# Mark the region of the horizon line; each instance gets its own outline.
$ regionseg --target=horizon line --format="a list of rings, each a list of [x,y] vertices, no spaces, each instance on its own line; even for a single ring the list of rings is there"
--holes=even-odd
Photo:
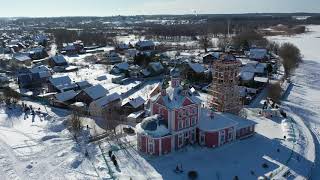
[[[0,18],[4,19],[17,18],[64,18],[83,17],[98,17],[102,18],[111,17],[126,17],[145,16],[192,16],[190,15],[196,16],[215,15],[252,15],[257,14],[255,15],[264,14],[313,14],[315,15],[320,14],[320,11],[319,13],[313,12],[250,12],[246,13],[216,13],[218,14],[210,13],[198,13],[174,14],[160,14],[162,13],[156,14],[146,14],[126,15],[120,15],[122,14],[116,15],[108,15],[104,16],[92,15],[84,15],[64,16],[0,16]]]

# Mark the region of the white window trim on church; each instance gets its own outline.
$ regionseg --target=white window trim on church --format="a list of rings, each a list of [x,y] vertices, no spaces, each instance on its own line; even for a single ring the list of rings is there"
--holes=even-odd
[[[148,137],[148,152],[152,154],[154,154],[155,150],[155,144],[153,139],[149,139]]]

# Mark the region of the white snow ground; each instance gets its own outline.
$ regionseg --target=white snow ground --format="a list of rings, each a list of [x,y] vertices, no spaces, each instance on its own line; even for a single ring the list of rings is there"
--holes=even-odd
[[[98,164],[93,165],[93,160],[85,158],[82,152],[82,148],[74,142],[64,124],[67,113],[58,109],[46,108],[49,114],[55,116],[45,118],[41,115],[26,115],[22,112],[21,107],[10,109],[1,104],[0,109],[0,180],[37,179],[101,179],[99,175],[107,176],[97,170]],[[35,103],[27,102],[37,109],[40,107],[42,112],[46,113],[44,106]],[[94,148],[92,148],[91,152],[94,152]]]
[[[290,42],[294,44],[299,47],[303,56],[304,61],[301,65],[297,70],[294,77],[292,77],[293,84],[294,85],[290,87],[291,89],[287,95],[287,100],[285,104],[288,108],[305,122],[313,133],[314,140],[316,147],[317,152],[316,156],[317,160],[314,168],[311,175],[312,179],[320,179],[320,144],[319,146],[320,138],[320,72],[320,53],[319,49],[320,39],[320,26],[312,25],[314,26],[308,26],[309,31],[308,33],[291,37],[275,36],[277,37],[270,37],[272,40],[283,43],[284,42]]]

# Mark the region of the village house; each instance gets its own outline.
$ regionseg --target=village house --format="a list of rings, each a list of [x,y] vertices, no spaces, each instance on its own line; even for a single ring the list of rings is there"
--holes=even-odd
[[[107,91],[102,85],[98,84],[99,85],[92,86],[85,89],[80,92],[76,97],[76,101],[79,102],[83,102],[89,106],[92,102],[97,100],[103,97],[107,94]]]
[[[105,54],[105,63],[109,64],[113,64],[122,62],[122,59],[119,54],[114,51],[110,51],[110,52]]]
[[[127,62],[124,62],[117,64],[112,68],[111,72],[112,74],[116,74],[127,73],[129,69],[129,64]]]
[[[128,99],[123,101],[121,107],[121,108],[125,115],[126,113],[127,115],[131,113],[139,111],[144,109],[144,104],[146,101],[141,97],[139,96],[135,98],[128,98]]]
[[[84,80],[85,81],[76,82],[77,86],[78,86],[77,90],[83,90],[92,86],[88,81]]]
[[[79,41],[76,41],[72,43],[63,43],[61,51],[62,54],[74,55],[75,54],[84,53],[84,45],[82,41],[78,40]]]
[[[141,40],[143,41],[138,41],[135,45],[136,49],[141,51],[154,50],[155,50],[156,45],[155,44],[153,41],[149,40]]]
[[[105,96],[90,103],[89,107],[89,111],[90,115],[100,117],[104,115],[104,113],[111,113],[111,111],[116,111],[120,109],[121,105],[121,97],[118,93],[114,93]]]
[[[36,66],[30,69],[25,72],[18,74],[18,83],[20,88],[40,88],[44,86],[47,82],[49,78],[50,78],[52,73],[51,72],[46,66],[40,65],[42,66]]]
[[[210,65],[214,62],[212,61],[219,59],[221,53],[219,52],[211,52],[209,53],[208,53],[203,56],[203,63],[206,64]]]
[[[67,91],[54,95],[54,98],[52,98],[51,103],[54,106],[64,108],[70,107],[68,106],[75,102],[75,98],[77,94],[74,90],[69,90],[71,91]]]
[[[18,67],[16,68],[28,67],[32,65],[32,60],[29,55],[30,54],[24,53],[15,53],[9,63],[10,63],[12,67],[13,66]]]
[[[198,63],[187,62],[189,63],[185,64],[184,72],[183,72],[186,76],[187,79],[193,81],[197,82],[197,83],[206,81],[210,75],[207,70],[202,64]]]
[[[164,69],[165,70],[163,66],[160,62],[150,62],[148,65],[147,69],[150,73],[149,76],[156,76],[161,74],[164,73]]]
[[[33,60],[37,60],[42,59],[48,57],[48,56],[47,52],[43,46],[39,46],[34,48],[33,48],[29,50],[29,55]]]
[[[249,55],[249,59],[254,60],[261,62],[265,62],[265,61],[269,60],[269,57],[267,49],[256,48],[252,48],[251,50],[250,48]]]
[[[59,77],[54,77],[49,79],[48,86],[48,92],[56,92],[60,93],[66,91],[73,90],[77,89],[77,85],[71,80],[69,76],[61,76]]]
[[[64,56],[62,55],[58,55],[51,57],[48,62],[48,63],[50,67],[61,66],[67,66],[68,64]]]

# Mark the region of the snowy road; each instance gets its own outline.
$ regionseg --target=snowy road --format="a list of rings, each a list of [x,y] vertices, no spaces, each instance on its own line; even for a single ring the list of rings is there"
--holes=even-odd
[[[320,140],[320,72],[320,53],[319,49],[320,39],[317,37],[320,37],[320,26],[307,26],[311,32],[306,34],[290,37],[280,37],[280,36],[269,38],[279,42],[290,42],[294,44],[299,47],[304,57],[304,61],[302,65],[297,70],[294,77],[292,77],[293,84],[294,84],[290,93],[287,98],[286,106],[289,108],[304,121],[312,132],[314,137],[317,152],[316,156],[317,160],[312,174],[312,179],[320,179],[320,160],[319,158],[320,154],[319,150],[320,150],[319,144]]]

